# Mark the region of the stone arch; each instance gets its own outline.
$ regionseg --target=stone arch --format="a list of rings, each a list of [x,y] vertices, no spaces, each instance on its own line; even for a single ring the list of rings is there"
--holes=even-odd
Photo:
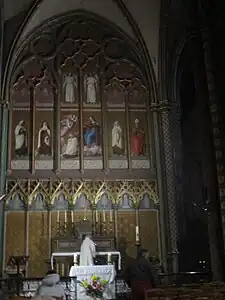
[[[86,209],[88,209],[91,205],[91,204],[88,193],[86,193],[87,192],[83,191],[78,194],[78,196],[77,194],[73,200],[74,206],[75,211],[77,208],[78,210],[83,209],[81,210]]]
[[[69,205],[68,204],[69,195],[64,191],[62,190],[58,192],[54,197],[51,202],[55,209],[60,210],[67,210]]]
[[[96,205],[97,209],[109,210],[112,209],[113,200],[111,196],[110,198],[110,193],[106,192],[102,192],[98,197],[98,199],[96,199]]]
[[[10,196],[7,200],[5,204],[5,209],[8,210],[20,210],[20,211],[25,209],[26,205],[23,194],[18,191],[10,195]]]
[[[30,200],[29,198],[29,208],[30,210],[34,210],[41,211],[46,209],[47,207],[46,197],[45,194],[39,191],[37,193],[36,192]]]
[[[147,75],[149,80],[149,83],[152,88],[151,93],[151,97],[153,100],[153,102],[156,102],[156,79],[155,72],[157,68],[154,69],[152,61],[150,57],[151,54],[149,50],[145,40],[149,33],[145,35],[145,39],[142,34],[143,29],[134,17],[130,11],[131,8],[129,8],[120,0],[114,1],[117,8],[122,14],[123,18],[127,22],[130,27],[133,34],[133,38],[139,41],[140,52],[145,62]],[[8,86],[8,82],[10,78],[13,71],[12,68],[14,64],[15,57],[17,57],[18,53],[18,47],[27,35],[23,36],[23,32],[30,20],[35,14],[39,9],[40,5],[46,1],[44,0],[36,1],[27,14],[20,28],[17,33],[12,46],[9,53],[4,74],[3,86],[2,91],[2,96],[8,99],[7,92]],[[151,6],[154,6],[159,15],[159,4],[157,4],[158,1],[152,0]],[[40,24],[33,29],[33,32],[36,32]],[[156,45],[158,43],[153,41],[152,45]],[[106,16],[105,19],[109,23],[110,21]],[[67,11],[65,11],[61,14],[66,15]],[[155,55],[154,59],[156,62],[156,53],[153,54]],[[113,24],[114,29],[116,24],[111,21]],[[122,28],[122,32],[124,28],[120,26],[117,28]],[[152,34],[154,34],[155,30],[152,30]],[[52,18],[56,19],[55,14]],[[158,26],[157,20],[155,25]],[[98,15],[99,18],[102,15]],[[43,20],[43,24],[46,20]],[[132,36],[131,32],[129,36]],[[88,13],[90,14],[90,10]],[[82,10],[83,9],[77,9]]]

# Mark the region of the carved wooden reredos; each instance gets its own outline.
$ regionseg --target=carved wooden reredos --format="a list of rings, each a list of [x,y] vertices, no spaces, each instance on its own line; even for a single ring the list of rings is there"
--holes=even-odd
[[[11,107],[10,124],[9,162],[8,169],[12,175],[21,172],[22,176],[29,177],[31,173],[41,177],[50,177],[55,173],[59,175],[65,174],[71,178],[85,175],[99,177],[107,175],[117,178],[124,172],[128,174],[130,178],[149,178],[154,164],[152,129],[149,109],[150,99],[150,89],[147,82],[146,68],[137,47],[115,28],[113,33],[111,28],[97,21],[79,16],[73,16],[73,21],[66,19],[59,23],[54,22],[38,31],[22,46],[16,62],[10,84],[10,103]],[[136,171],[136,175],[132,175],[131,169]],[[116,169],[121,171],[116,174]]]

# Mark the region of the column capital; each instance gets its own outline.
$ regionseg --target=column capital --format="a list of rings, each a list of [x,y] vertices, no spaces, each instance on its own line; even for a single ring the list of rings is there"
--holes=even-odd
[[[8,107],[8,102],[6,102],[0,95],[0,105],[2,105],[4,107]]]
[[[162,112],[169,111],[171,108],[171,103],[167,100],[163,100],[165,101],[161,101],[157,103],[152,103],[150,107],[150,111],[155,112]]]

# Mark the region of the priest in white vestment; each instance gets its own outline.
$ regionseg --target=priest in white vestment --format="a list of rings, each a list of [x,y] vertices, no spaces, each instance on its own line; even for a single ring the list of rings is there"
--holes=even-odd
[[[94,263],[93,259],[95,258],[96,252],[96,248],[94,243],[92,240],[90,235],[87,235],[83,241],[80,250],[80,261],[79,265],[82,266],[89,266],[94,265]]]

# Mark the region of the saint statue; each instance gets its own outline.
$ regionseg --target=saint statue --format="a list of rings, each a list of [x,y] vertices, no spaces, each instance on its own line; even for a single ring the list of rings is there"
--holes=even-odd
[[[98,82],[98,78],[97,74],[93,74],[91,73],[87,75],[85,75],[84,80],[84,84],[86,99],[86,103],[91,104],[96,104],[97,102],[97,98]]]
[[[91,116],[88,121],[84,126],[83,134],[84,136],[84,151],[85,155],[89,155],[93,156],[96,155],[100,155],[101,148],[100,145],[101,144],[100,137],[100,126],[93,116]]]
[[[25,123],[22,119],[18,124],[15,129],[15,152],[16,156],[22,157],[27,155],[28,154],[27,139],[27,131],[25,127]]]
[[[82,266],[90,266],[94,264],[93,258],[94,259],[96,255],[96,249],[95,244],[92,240],[90,235],[87,235],[83,241],[80,250],[80,261],[79,265]]]
[[[65,77],[63,85],[65,93],[65,102],[68,103],[74,103],[76,101],[75,96],[75,92],[77,85],[76,81],[76,77],[72,76],[72,74],[70,73],[66,76]]]
[[[122,129],[118,121],[115,121],[114,124],[112,131],[112,144],[113,154],[119,155],[123,155],[124,153],[123,144],[123,140],[122,133],[123,135]]]
[[[50,143],[51,131],[49,126],[47,122],[48,121],[43,121],[40,128],[38,132],[38,138],[37,153],[35,154],[38,154],[42,156],[51,156],[51,147]]]
[[[144,131],[141,127],[140,129],[140,122],[138,118],[136,118],[134,122],[135,122],[135,125],[132,131],[132,136],[131,140],[132,144],[132,151],[133,155],[139,156],[143,154],[144,149]]]

